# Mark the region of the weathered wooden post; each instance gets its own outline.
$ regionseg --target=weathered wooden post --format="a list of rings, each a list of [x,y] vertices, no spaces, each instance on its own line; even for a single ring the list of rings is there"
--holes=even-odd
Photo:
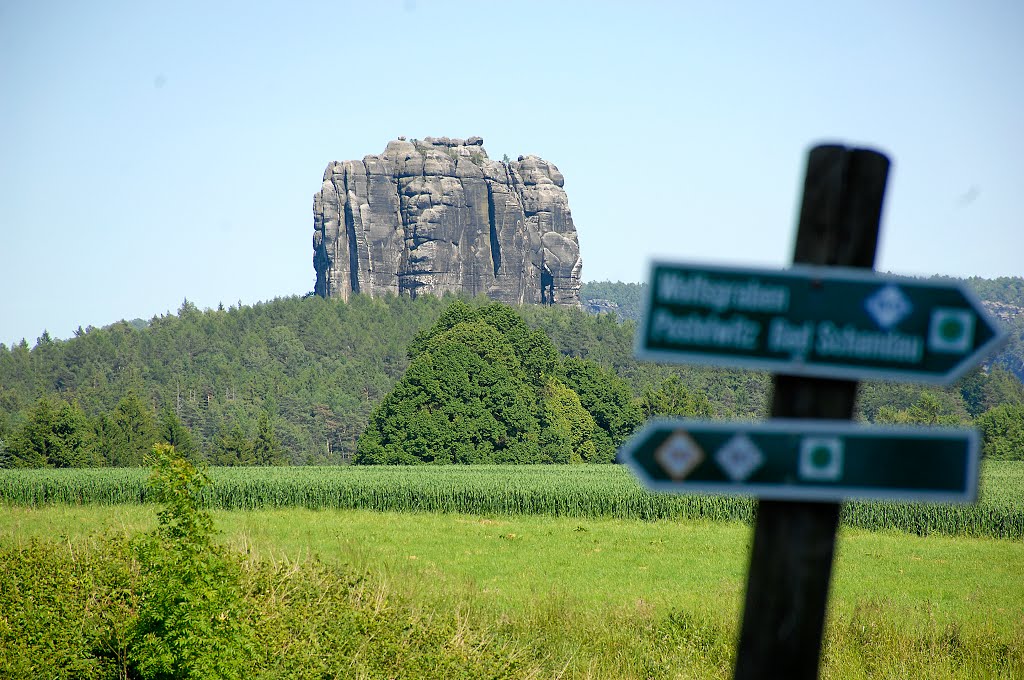
[[[736,680],[759,678],[817,678],[840,504],[761,500],[758,509],[735,672]],[[889,164],[888,157],[875,151],[830,145],[814,147],[809,155],[793,259],[794,264],[805,264],[873,268]],[[775,375],[771,417],[830,419],[852,419],[858,381]]]

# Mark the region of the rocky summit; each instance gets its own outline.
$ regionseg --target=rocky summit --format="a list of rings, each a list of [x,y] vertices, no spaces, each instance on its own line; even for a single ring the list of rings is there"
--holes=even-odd
[[[320,191],[314,197],[313,261],[316,274],[315,292],[321,296],[347,298],[354,292],[375,296],[388,293],[416,295],[452,292],[486,296],[510,304],[534,303],[578,305],[582,262],[561,172],[551,163],[533,155],[520,156],[517,161],[489,159],[480,137],[461,139],[427,137],[422,140],[400,138],[387,144],[384,154],[328,164]]]

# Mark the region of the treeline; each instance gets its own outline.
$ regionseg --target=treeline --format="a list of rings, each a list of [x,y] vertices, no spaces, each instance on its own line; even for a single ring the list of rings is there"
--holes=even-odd
[[[351,462],[374,411],[407,375],[407,369],[426,353],[437,367],[438,349],[426,347],[459,324],[435,325],[457,298],[355,297],[348,301],[290,297],[250,306],[200,310],[186,300],[178,311],[143,322],[120,322],[109,327],[80,329],[72,339],[56,340],[44,333],[31,349],[26,341],[10,348],[0,345],[0,466],[137,466],[155,442],[163,441],[216,465],[329,464]],[[551,436],[555,422],[580,446],[568,445],[571,459],[607,460],[609,450],[640,420],[659,413],[747,419],[765,417],[771,384],[766,374],[637,362],[633,357],[634,323],[609,314],[589,315],[581,310],[534,306],[504,309],[483,298],[461,301],[469,317],[489,308],[514,333],[500,338],[477,325],[469,336],[444,340],[450,345],[479,340],[501,356],[514,355],[518,365],[507,378],[518,385],[520,404],[531,404],[523,430]],[[862,386],[857,417],[872,422],[978,423],[985,431],[987,453],[1001,458],[1024,458],[1024,386],[1004,369],[998,366],[974,373],[947,390],[881,382]],[[547,384],[529,377],[528,365],[553,346]],[[492,452],[502,448],[500,429],[487,422]],[[516,346],[525,327],[534,332],[532,345]],[[378,459],[364,446],[366,463]],[[616,415],[607,410],[608,403],[618,403]],[[462,357],[464,366],[476,365],[468,355]]]
[[[34,429],[55,430],[62,441],[55,449],[76,451],[65,458],[74,464],[138,464],[140,455],[176,421],[183,426],[199,454],[215,463],[247,463],[260,457],[260,431],[269,432],[281,452],[272,456],[290,464],[340,463],[349,459],[370,412],[406,369],[406,348],[417,331],[432,324],[451,300],[395,298],[371,299],[357,295],[350,303],[313,297],[290,297],[259,304],[202,311],[186,300],[175,314],[162,315],[144,323],[119,322],[108,327],[81,329],[67,341],[51,339],[45,332],[31,349],[25,341],[8,349],[0,344],[0,454],[11,466]],[[49,464],[64,464],[57,455]]]
[[[979,277],[971,277],[964,280],[982,300],[1011,304],[1020,307],[1024,307],[1024,277],[999,277],[992,279],[986,279]]]

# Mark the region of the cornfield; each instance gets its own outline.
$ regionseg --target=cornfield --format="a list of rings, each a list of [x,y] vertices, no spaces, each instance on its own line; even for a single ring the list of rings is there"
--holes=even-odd
[[[752,522],[757,509],[753,499],[737,497],[656,494],[646,491],[624,467],[611,465],[521,466],[480,466],[211,468],[213,484],[203,490],[206,507],[239,510],[288,507],[354,509],[403,512],[449,512],[486,515],[544,515],[652,520],[696,520]],[[843,505],[842,520],[846,526],[874,530],[896,530],[921,535],[935,534],[1024,539],[1024,463],[988,462],[983,471],[982,501],[976,505],[911,504],[854,501]],[[0,470],[0,502],[19,505],[76,504],[132,504],[148,502],[147,469]]]

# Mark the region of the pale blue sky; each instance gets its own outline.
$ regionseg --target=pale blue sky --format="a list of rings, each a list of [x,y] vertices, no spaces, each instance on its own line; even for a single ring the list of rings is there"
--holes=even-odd
[[[2,0],[0,15],[0,342],[34,341],[44,329],[61,338],[82,327],[175,311],[186,297],[202,308],[304,293],[312,289],[312,201],[327,163],[378,153],[396,136],[482,136],[491,158],[536,153],[560,167],[581,242],[585,280],[642,281],[651,257],[784,267],[790,257],[805,151],[820,140],[880,147],[894,157],[877,268],[901,274],[1024,275],[1024,2],[484,2],[384,1],[261,4],[257,2],[45,2]]]

